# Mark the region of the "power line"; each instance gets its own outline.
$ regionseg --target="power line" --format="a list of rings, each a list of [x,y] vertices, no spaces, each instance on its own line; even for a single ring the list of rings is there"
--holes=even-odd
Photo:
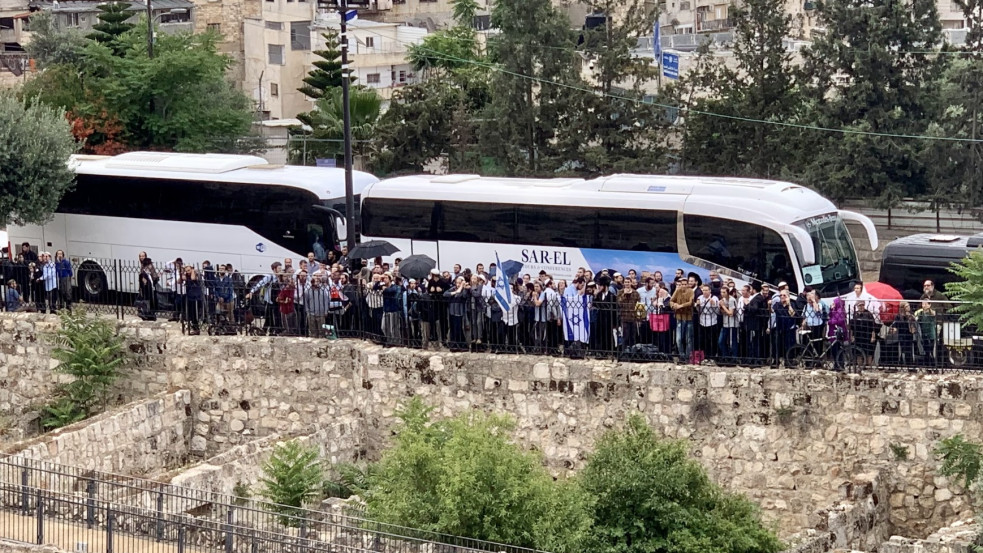
[[[515,77],[530,80],[542,85],[549,85],[599,95],[603,97],[645,105],[677,110],[691,114],[730,120],[804,130],[808,130],[841,134],[885,138],[930,140],[957,143],[983,143],[983,139],[978,139],[896,133],[887,133],[849,129],[841,129],[781,121],[777,121],[725,114],[656,102],[649,102],[626,96],[610,93],[604,93],[588,88],[510,71],[496,64],[452,56],[426,47],[421,44],[409,43],[414,44],[424,51],[429,52],[437,59],[475,65]],[[370,33],[385,38],[392,38],[366,29]],[[406,40],[393,39],[406,45]]]

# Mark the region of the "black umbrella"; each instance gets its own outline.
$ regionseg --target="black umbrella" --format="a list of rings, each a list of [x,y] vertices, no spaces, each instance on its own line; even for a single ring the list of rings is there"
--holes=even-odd
[[[348,257],[355,259],[370,259],[382,256],[388,256],[401,250],[390,243],[382,240],[371,240],[373,241],[364,242],[357,245],[349,251]]]
[[[417,279],[421,280],[425,278],[436,265],[436,261],[428,256],[423,254],[419,254],[409,256],[402,261],[398,267],[400,275],[409,278]]]

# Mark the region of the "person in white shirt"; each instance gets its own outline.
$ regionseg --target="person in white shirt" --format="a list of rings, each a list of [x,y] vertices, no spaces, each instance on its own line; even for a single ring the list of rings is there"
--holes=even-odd
[[[718,299],[712,295],[710,285],[704,284],[699,287],[702,293],[695,301],[699,324],[697,325],[695,341],[698,350],[702,350],[707,357],[713,356],[719,332],[718,327],[720,311]]]
[[[856,308],[857,301],[861,301],[865,303],[866,310],[874,315],[875,320],[879,320],[880,316],[881,306],[880,302],[873,296],[865,290],[862,282],[858,281],[854,283],[853,293],[847,295],[845,300],[848,316],[852,316]]]

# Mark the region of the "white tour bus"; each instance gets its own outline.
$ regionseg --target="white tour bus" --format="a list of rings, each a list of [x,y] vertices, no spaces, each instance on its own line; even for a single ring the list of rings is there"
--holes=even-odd
[[[542,269],[560,279],[570,279],[580,266],[598,272],[604,269],[662,272],[666,281],[672,281],[676,269],[699,273],[705,281],[711,268],[742,283],[787,281],[794,292],[812,284],[826,297],[847,293],[853,280],[860,278],[856,252],[844,220],[861,223],[875,249],[878,241],[873,223],[863,215],[837,209],[831,202],[806,187],[785,182],[752,179],[633,175],[617,175],[593,179],[513,179],[480,177],[472,175],[394,177],[368,186],[361,195],[361,233],[365,239],[385,239],[401,249],[399,255],[428,254],[446,271],[457,263],[473,269],[477,263],[516,261],[523,264],[522,273],[537,274]]]
[[[28,242],[42,250],[63,250],[78,268],[78,282],[81,298],[94,302],[105,290],[136,291],[135,269],[139,251],[145,251],[158,264],[180,257],[186,263],[230,263],[242,273],[267,273],[272,260],[305,257],[309,251],[325,252],[337,245],[337,236],[345,236],[344,222],[335,215],[345,213],[344,169],[273,165],[258,157],[242,155],[134,152],[115,156],[73,156],[69,162],[76,175],[75,188],[63,197],[51,221],[44,225],[8,226],[10,244],[19,251],[21,243]],[[367,173],[354,172],[354,194],[378,179]],[[118,260],[126,265],[125,275],[110,265]]]

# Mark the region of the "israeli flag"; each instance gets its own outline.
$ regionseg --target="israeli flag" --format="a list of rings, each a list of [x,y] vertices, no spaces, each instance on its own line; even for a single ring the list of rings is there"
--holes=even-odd
[[[508,281],[508,278],[504,271],[499,270],[497,276],[496,283],[495,298],[504,313],[509,313],[512,307],[512,296],[511,287]],[[496,250],[496,267],[501,269],[501,263]]]
[[[566,341],[575,341],[585,343],[589,343],[590,327],[590,313],[592,296],[588,295],[578,295],[564,295],[561,299],[561,303],[563,318],[563,326]]]

